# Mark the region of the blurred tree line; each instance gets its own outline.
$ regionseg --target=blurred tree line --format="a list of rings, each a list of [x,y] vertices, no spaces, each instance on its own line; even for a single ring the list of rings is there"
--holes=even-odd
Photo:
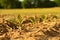
[[[60,0],[53,0],[55,1],[47,0],[26,0],[22,1],[18,0],[0,0],[0,8],[9,9],[10,8],[14,9],[12,8],[44,8],[51,7],[60,6]]]

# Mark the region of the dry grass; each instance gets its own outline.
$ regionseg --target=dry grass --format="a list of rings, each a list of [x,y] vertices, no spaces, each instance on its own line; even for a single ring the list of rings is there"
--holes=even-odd
[[[0,22],[1,20],[0,24],[0,28],[1,26],[0,31],[0,40],[56,40],[60,40],[60,18],[54,15],[48,14],[50,15],[48,15],[44,16],[46,15],[37,16],[35,15],[30,17],[28,16],[23,16],[21,17],[20,15],[12,16],[5,15],[4,17],[2,14],[3,18],[2,16]],[[56,38],[57,38],[58,39],[56,39]]]
[[[35,8],[31,9],[0,9],[0,14],[10,14],[14,15],[15,14],[27,15],[31,16],[29,15],[36,15],[37,14],[38,15],[43,14],[47,14],[51,13],[52,14],[56,14],[60,15],[60,7],[56,7],[54,8],[37,8],[33,9]]]

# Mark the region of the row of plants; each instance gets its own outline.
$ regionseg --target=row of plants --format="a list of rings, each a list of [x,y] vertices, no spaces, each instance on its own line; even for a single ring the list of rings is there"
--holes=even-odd
[[[30,16],[30,17],[24,16],[23,17],[21,15],[16,15],[16,17],[15,16],[13,17],[12,16],[7,18],[1,18],[4,19],[2,21],[4,22],[0,23],[0,37],[1,35],[5,34],[5,38],[8,38],[4,40],[8,40],[9,39],[10,40],[11,39],[10,34],[11,36],[15,35],[15,33],[16,33],[16,35],[18,35],[17,33],[21,33],[19,34],[20,37],[22,35],[22,37],[26,38],[24,36],[26,35],[25,33],[27,33],[28,35],[27,36],[29,36],[33,38],[34,36],[35,40],[47,40],[48,37],[54,37],[60,35],[60,30],[59,29],[60,28],[60,23],[59,22],[60,22],[60,18],[58,16],[55,15],[49,14],[48,15],[40,15],[40,16]],[[39,32],[43,32],[43,34],[40,35],[40,33]],[[6,35],[9,35],[9,36],[6,36]],[[17,33],[15,31],[17,31]],[[30,33],[29,35],[28,33]],[[39,34],[37,34],[38,32]],[[13,35],[11,35],[12,33]],[[45,36],[45,38],[43,36]],[[43,34],[45,34],[43,35]],[[12,39],[12,40],[14,40]],[[27,38],[27,37],[26,37]],[[44,38],[44,39],[43,38]],[[2,39],[3,40],[3,39]]]

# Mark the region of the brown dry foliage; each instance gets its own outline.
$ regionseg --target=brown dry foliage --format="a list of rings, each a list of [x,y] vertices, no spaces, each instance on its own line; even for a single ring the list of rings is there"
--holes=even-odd
[[[46,16],[48,17],[43,16],[45,17],[41,16],[43,17],[35,16],[31,17],[27,17],[25,16],[21,18],[24,20],[20,20],[23,22],[20,24],[18,19],[16,14],[16,16],[11,16],[7,17],[9,16],[0,17],[0,40],[56,40],[60,40],[60,18],[57,17],[57,16],[49,14],[49,15]],[[14,20],[11,20],[10,17],[14,18]],[[3,15],[2,14],[2,16],[3,16]],[[57,38],[58,39],[56,39],[56,38]]]

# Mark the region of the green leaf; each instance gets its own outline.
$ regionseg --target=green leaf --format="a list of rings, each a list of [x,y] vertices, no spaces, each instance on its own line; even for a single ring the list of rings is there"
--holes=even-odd
[[[19,24],[22,24],[22,19],[21,15],[18,15],[18,18]]]

